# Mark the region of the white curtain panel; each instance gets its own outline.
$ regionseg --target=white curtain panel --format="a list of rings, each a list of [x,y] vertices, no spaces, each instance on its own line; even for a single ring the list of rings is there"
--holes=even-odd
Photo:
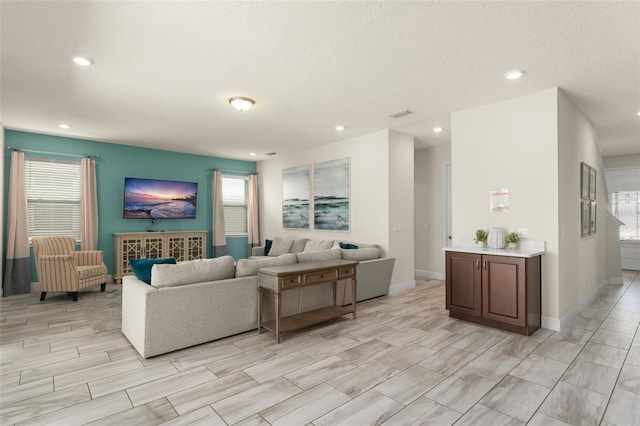
[[[260,245],[259,225],[258,204],[258,175],[253,174],[249,175],[248,186],[248,253],[251,254],[251,248]]]
[[[222,173],[219,171],[214,171],[214,180],[213,185],[214,189],[213,198],[213,251],[214,257],[218,257],[226,255],[226,235],[224,217],[224,209],[222,185]]]
[[[81,212],[81,250],[97,250],[98,244],[98,220],[97,189],[96,176],[95,161],[88,158],[81,159],[82,177]]]
[[[31,276],[28,227],[27,204],[24,182],[24,153],[12,151],[9,184],[7,223],[6,254],[5,274],[3,282],[3,295],[8,296],[18,294],[30,293],[31,287]]]

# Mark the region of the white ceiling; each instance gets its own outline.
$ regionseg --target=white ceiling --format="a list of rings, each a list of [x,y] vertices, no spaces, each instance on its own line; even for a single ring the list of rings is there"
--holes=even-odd
[[[264,159],[267,152],[282,153],[321,145],[390,127],[417,137],[417,148],[449,142],[449,113],[560,86],[598,129],[603,155],[640,153],[640,12],[640,2],[519,2],[209,2],[1,1],[1,120],[6,128],[207,155],[250,160]],[[258,103],[248,112],[233,111],[226,99],[235,95],[253,97]],[[93,57],[95,65],[84,69],[70,62],[73,55]],[[502,74],[511,69],[526,69],[526,77],[518,81],[506,81]],[[387,115],[407,108],[416,114],[393,120]],[[72,123],[70,130],[58,129],[57,123]],[[348,130],[338,134],[335,124],[344,124]],[[437,124],[445,129],[438,135],[431,131]]]

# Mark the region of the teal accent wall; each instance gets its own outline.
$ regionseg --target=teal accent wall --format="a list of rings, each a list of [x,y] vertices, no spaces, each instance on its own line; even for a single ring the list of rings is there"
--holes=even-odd
[[[123,219],[123,194],[125,177],[130,177],[198,182],[198,196],[196,219],[165,219],[158,222],[149,229],[178,231],[189,230],[207,230],[207,257],[212,257],[212,214],[213,174],[210,168],[221,168],[250,173],[256,171],[256,162],[227,159],[123,145],[9,130],[5,130],[5,145],[26,150],[37,150],[85,155],[90,154],[97,154],[101,157],[96,160],[96,166],[99,220],[99,249],[104,251],[104,258],[110,274],[114,272],[114,232],[139,232],[147,230],[151,224],[151,220],[141,219]],[[236,259],[248,257],[247,237],[234,237],[227,240],[227,252]],[[5,156],[4,198],[3,203],[5,211],[4,235],[6,235],[6,218],[10,165],[11,156],[8,152]],[[36,281],[35,264],[32,260],[32,281]],[[37,154],[38,157],[57,157],[53,155]],[[57,156],[66,159],[70,157]]]

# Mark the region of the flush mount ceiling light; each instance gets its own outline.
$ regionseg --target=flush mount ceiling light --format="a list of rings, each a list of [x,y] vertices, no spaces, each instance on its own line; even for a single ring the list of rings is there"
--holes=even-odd
[[[341,132],[345,130],[347,128],[343,125],[336,125],[335,128],[335,130]]]
[[[510,80],[516,80],[522,77],[525,73],[524,71],[520,70],[512,70],[504,74],[504,77]]]
[[[72,126],[70,124],[64,123],[62,123],[58,125],[59,128],[66,129],[70,129]]]
[[[229,103],[237,110],[242,112],[247,110],[251,108],[255,103],[253,99],[246,97],[235,96],[228,99]]]
[[[86,57],[78,56],[74,56],[73,58],[73,62],[78,65],[81,66],[88,66],[92,65],[96,62],[90,58]]]
[[[256,153],[254,152],[250,152],[249,155],[252,156],[256,156]]]
[[[439,133],[443,131],[442,127],[434,127],[433,130],[433,132],[438,133]]]

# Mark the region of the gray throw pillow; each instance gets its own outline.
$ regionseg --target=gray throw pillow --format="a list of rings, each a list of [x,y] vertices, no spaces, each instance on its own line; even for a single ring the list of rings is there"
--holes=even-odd
[[[331,249],[334,244],[334,240],[308,240],[303,251],[306,252],[310,252]]]
[[[294,238],[293,241],[290,251],[292,253],[298,253],[303,252],[303,251],[308,240],[307,238]]]
[[[276,237],[273,241],[271,249],[269,252],[268,256],[276,257],[290,252],[292,244],[293,244],[293,240]]]

